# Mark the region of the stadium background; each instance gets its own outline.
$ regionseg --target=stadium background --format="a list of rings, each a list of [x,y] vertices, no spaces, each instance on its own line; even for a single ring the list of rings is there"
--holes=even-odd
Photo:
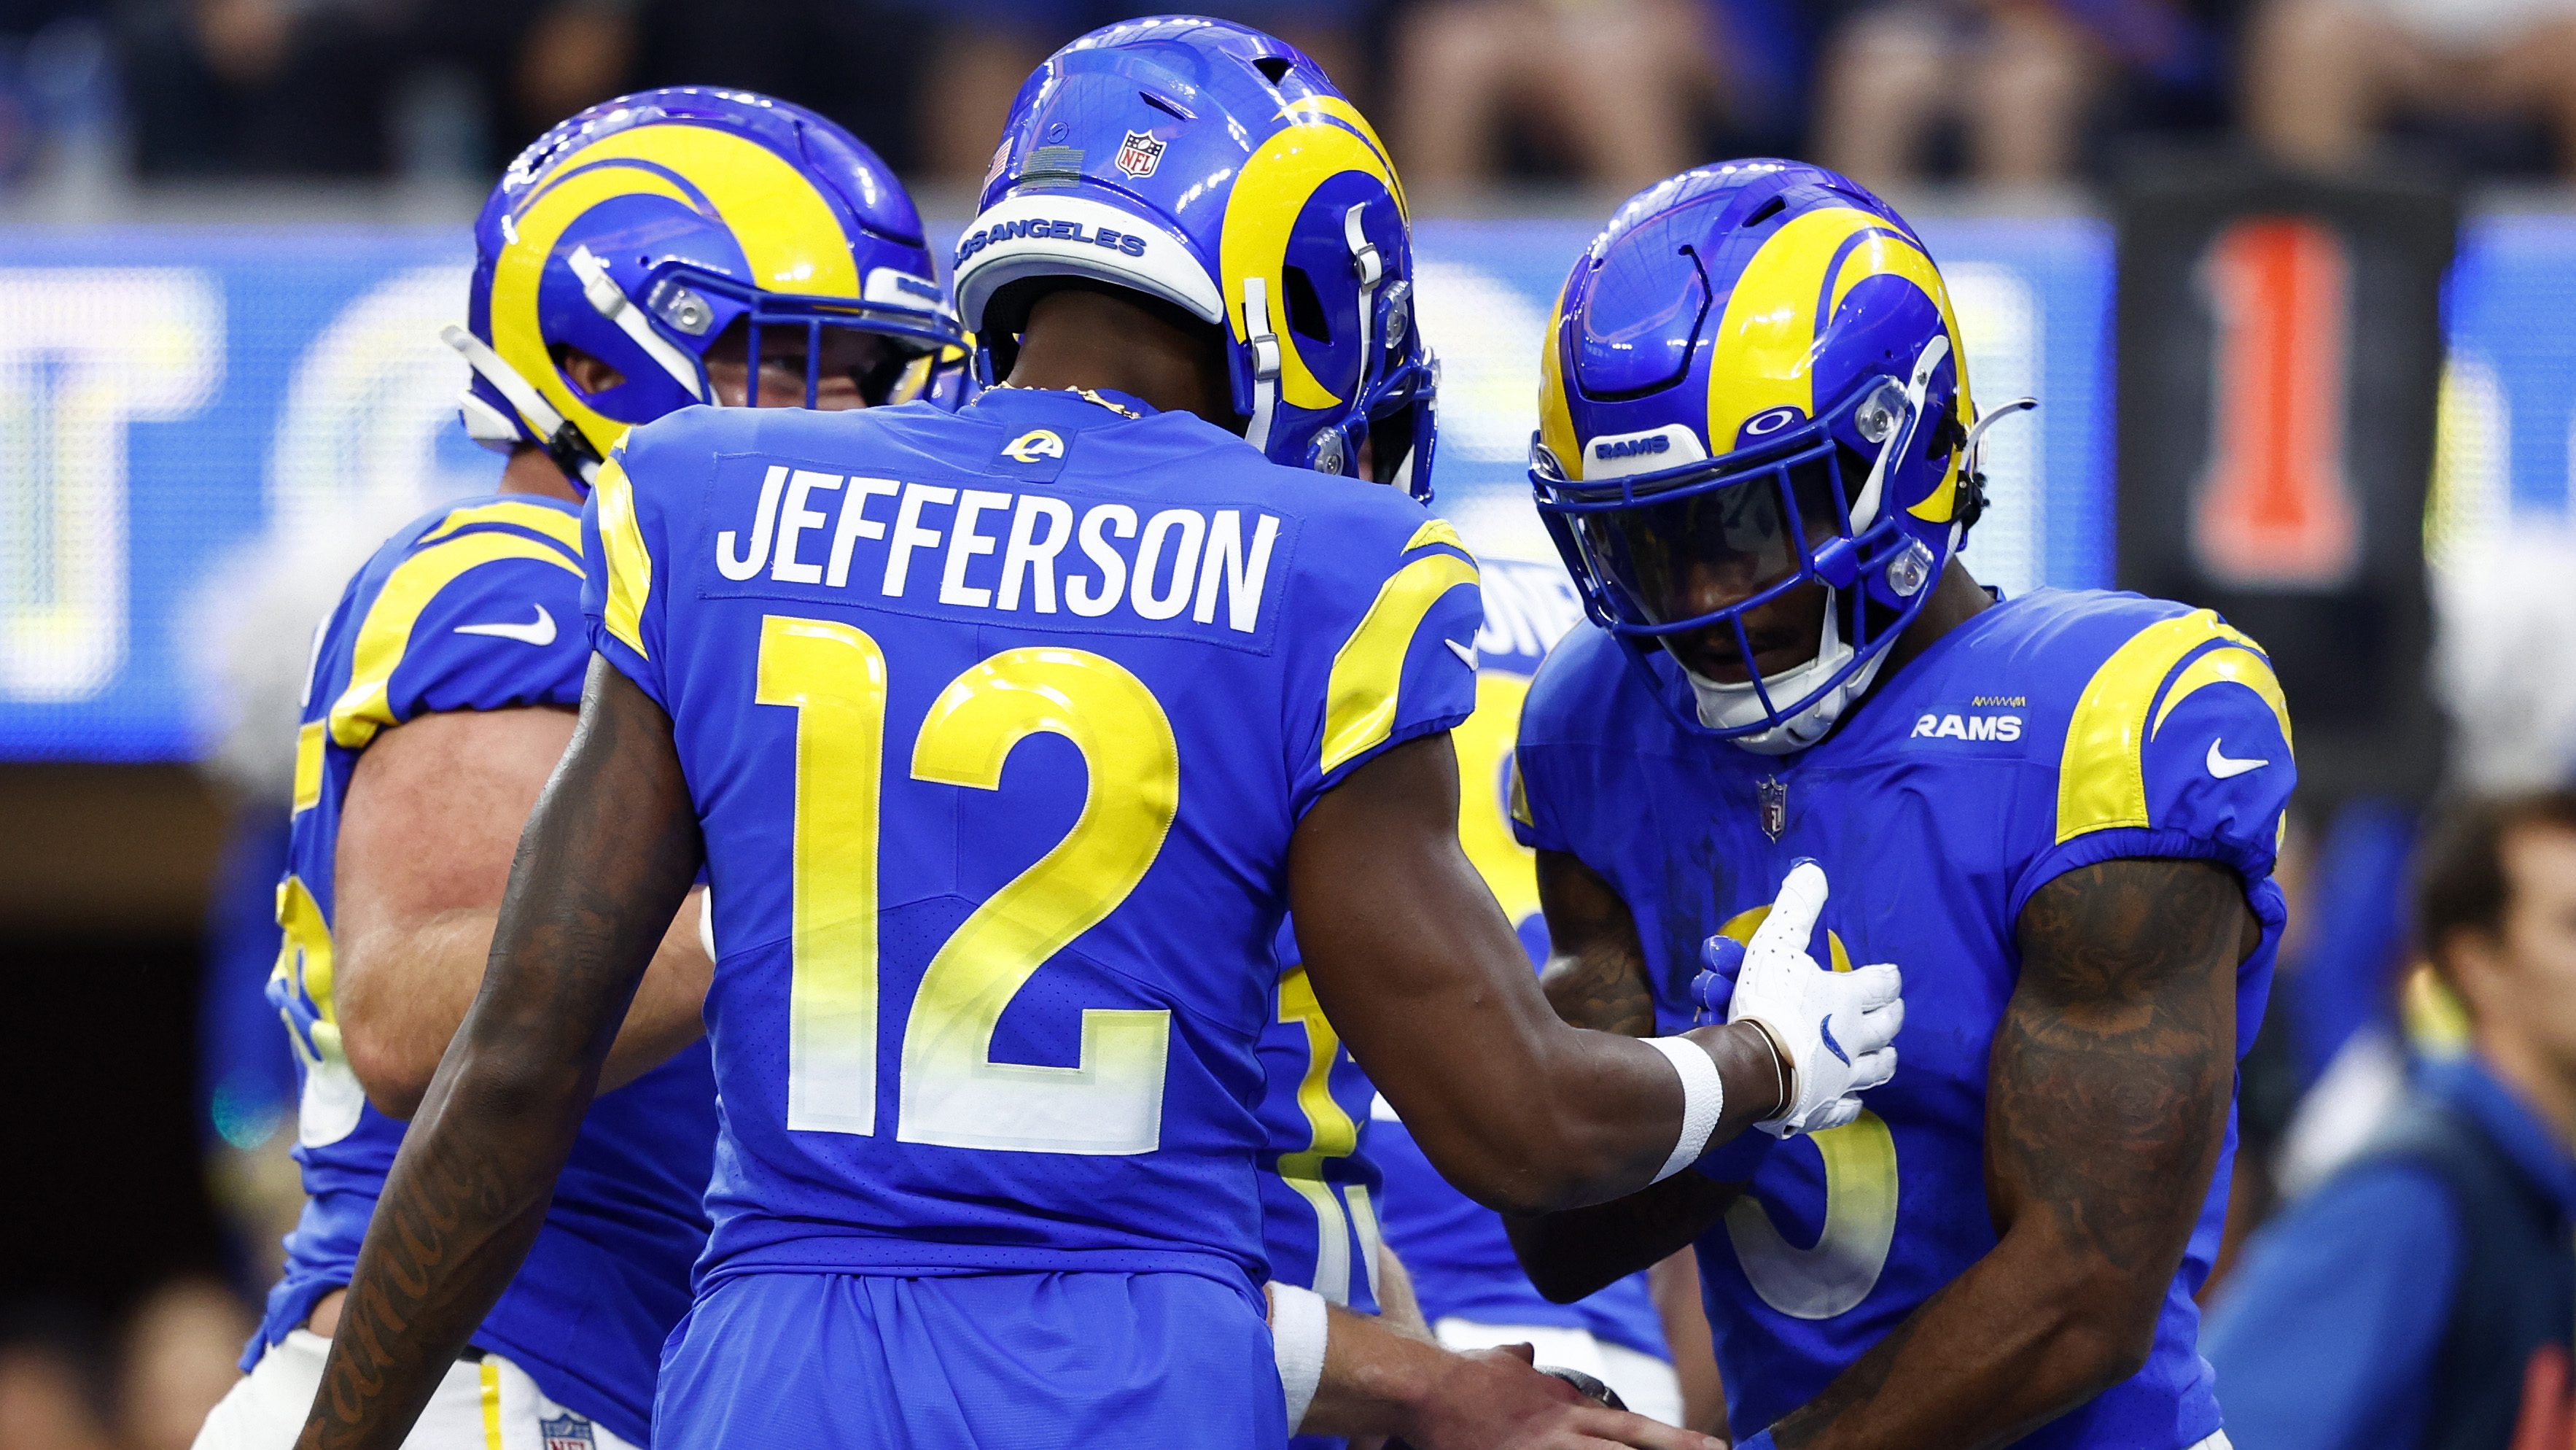
[[[382,532],[438,499],[487,487],[497,467],[454,423],[463,369],[435,334],[462,310],[469,221],[484,179],[543,121],[616,89],[691,80],[759,86],[831,110],[918,177],[935,252],[968,213],[957,157],[980,160],[999,121],[955,114],[980,65],[1007,69],[1100,17],[1069,3],[557,3],[524,7],[238,0],[108,6],[0,0],[0,1140],[0,1443],[22,1450],[181,1445],[221,1383],[295,1188],[281,1155],[287,1056],[262,1001],[292,706],[310,626]],[[2267,1042],[2248,1072],[2249,1222],[2355,1143],[2393,1080],[2406,976],[2400,882],[2413,825],[2432,787],[2558,779],[2576,756],[2576,708],[2550,687],[2575,635],[2576,201],[2555,179],[2571,163],[2532,116],[2418,108],[2343,182],[2289,169],[2249,103],[2266,5],[2140,1],[1445,0],[1247,9],[1347,64],[1364,106],[1430,128],[1407,84],[1460,35],[1545,51],[1569,19],[1628,24],[1643,58],[1683,40],[1691,63],[1575,77],[1582,104],[1506,76],[1474,160],[1417,183],[1421,327],[1444,361],[1437,505],[1483,553],[1549,558],[1522,479],[1540,337],[1557,283],[1639,165],[1567,132],[1642,117],[1662,85],[1687,101],[1691,158],[1763,151],[1829,158],[1850,33],[1913,12],[1961,59],[2037,12],[2090,49],[2080,102],[2032,121],[2067,132],[2046,175],[1983,154],[1972,117],[1948,115],[1890,185],[1949,276],[1980,401],[2038,395],[2040,412],[1997,429],[1987,454],[1994,501],[1965,558],[2006,591],[2125,580],[2121,519],[2182,517],[2225,465],[2217,406],[2161,392],[2155,349],[2246,397],[2272,488],[2336,488],[2430,566],[2435,647],[2385,630],[2356,647],[2265,637],[2375,691],[2430,695],[2460,728],[2387,728],[2303,801],[2288,875],[2317,926],[2293,941]],[[2392,409],[2421,416],[2431,448],[2390,452],[2358,377],[2374,357],[2413,353],[2426,380]],[[2450,257],[2353,284],[2381,226],[2437,226]],[[2328,607],[2375,576],[2350,562],[2232,582]],[[2176,175],[2216,220],[2203,234],[2140,225]],[[2140,429],[2184,433],[2185,477],[2138,467]],[[2133,295],[2144,245],[2162,272],[2195,279],[2181,297]],[[2273,339],[2278,356],[2239,379],[2228,339]],[[2247,254],[2243,225],[2300,224]]]

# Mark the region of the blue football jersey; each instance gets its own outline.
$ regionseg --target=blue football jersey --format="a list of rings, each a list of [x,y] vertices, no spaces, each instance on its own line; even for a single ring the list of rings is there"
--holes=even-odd
[[[2124,856],[2211,859],[2237,872],[2263,933],[2238,976],[2239,1053],[2260,1024],[2285,908],[2271,875],[2294,772],[2286,707],[2266,656],[2211,612],[2125,594],[2040,590],[1972,616],[1887,680],[1822,744],[1775,759],[1683,732],[1666,706],[1689,709],[1686,683],[1660,651],[1649,659],[1661,700],[1604,631],[1581,628],[1559,645],[1537,678],[1521,727],[1514,819],[1529,843],[1574,855],[1613,884],[1635,916],[1650,970],[1660,1032],[1687,1029],[1700,942],[1721,930],[1748,937],[1790,866],[1804,856],[1821,862],[1833,883],[1818,951],[1837,964],[1894,961],[1906,971],[1907,1014],[1898,1072],[1852,1125],[1783,1142],[1749,1133],[1701,1162],[1701,1172],[1750,1187],[1699,1247],[1707,1303],[1739,1439],[1806,1402],[1916,1307],[1996,1245],[1983,1181],[1988,1055],[2017,976],[2016,922],[2030,895],[2062,872]],[[2164,1304],[2149,1363],[2136,1375],[2023,1441],[2028,1446],[2178,1450],[2221,1428],[2193,1301],[2218,1245],[2235,1137],[2233,1115],[2206,1207]]]
[[[1383,1232],[1408,1272],[1426,1319],[1460,1318],[1480,1323],[1574,1328],[1657,1357],[1670,1357],[1660,1319],[1640,1273],[1573,1304],[1558,1305],[1539,1294],[1517,1262],[1500,1216],[1466,1197],[1439,1175],[1388,1104],[1377,1098],[1363,1142],[1383,1182],[1378,1201]],[[1521,935],[1535,965],[1546,961],[1549,942],[1538,900],[1533,850],[1516,841],[1505,810],[1513,744],[1529,683],[1548,647],[1583,617],[1571,580],[1557,563],[1483,560],[1483,619],[1476,642],[1480,665],[1477,712],[1453,733],[1461,777],[1460,841]]]
[[[1258,1040],[1273,1014],[1290,832],[1319,795],[1390,745],[1449,728],[1471,713],[1477,569],[1449,527],[1394,490],[1277,466],[1220,428],[1112,396],[997,388],[955,414],[920,405],[846,414],[690,409],[638,429],[603,473],[585,522],[605,560],[585,591],[596,648],[667,711],[704,837],[719,955],[708,1011],[723,1114],[706,1276],[752,1272],[1185,1271],[1250,1287],[1262,1278]]]
[[[1322,1011],[1302,965],[1290,965],[1278,976],[1273,1013],[1258,1042],[1265,1086],[1258,1110],[1265,1145],[1259,1156],[1263,1240],[1271,1279],[1314,1291],[1328,1301],[1369,1313],[1378,1312],[1380,1174],[1370,1147],[1373,1088]],[[1284,924],[1279,937],[1279,959],[1292,964],[1298,959],[1292,929]]]
[[[331,978],[334,869],[343,802],[360,755],[379,732],[427,713],[578,704],[589,653],[580,620],[582,564],[578,509],[546,498],[510,496],[473,499],[436,511],[399,531],[359,570],[317,638],[296,745],[289,870],[276,892],[283,943],[274,975],[321,1024],[308,1035],[290,1025],[300,1082],[297,1158],[308,1199],[245,1366],[307,1319],[321,1297],[346,1284],[405,1127],[370,1106],[339,1048]],[[690,1302],[690,1268],[708,1233],[702,1204],[715,1138],[714,1084],[703,1043],[595,1102],[580,1131],[541,1231],[523,1267],[472,1341],[520,1364],[553,1400],[586,1413],[632,1443],[645,1443],[661,1345]]]

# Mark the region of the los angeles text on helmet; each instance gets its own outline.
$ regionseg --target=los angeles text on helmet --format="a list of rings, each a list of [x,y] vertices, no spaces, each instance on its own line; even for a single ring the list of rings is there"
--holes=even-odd
[[[1057,496],[844,475],[778,464],[767,468],[753,518],[714,536],[715,564],[724,578],[746,582],[764,573],[777,583],[877,589],[883,598],[969,609],[1098,618],[1123,609],[1143,621],[1218,622],[1241,634],[1256,633],[1282,520],[1273,514],[1253,512],[1247,539],[1244,509],[1163,508],[1145,516],[1128,503],[1097,503],[1080,512]]]
[[[1051,238],[1079,243],[1084,242],[1119,251],[1130,257],[1143,257],[1146,244],[1143,237],[1103,226],[1095,233],[1087,231],[1084,223],[1070,220],[1034,218],[1021,218],[998,222],[986,228],[970,231],[961,239],[954,256],[954,262],[963,262],[989,245],[1007,240]]]

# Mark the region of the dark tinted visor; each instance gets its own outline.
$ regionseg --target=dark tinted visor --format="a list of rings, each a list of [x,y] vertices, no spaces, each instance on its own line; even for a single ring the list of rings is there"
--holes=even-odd
[[[1768,466],[1735,482],[1677,490],[1675,498],[1577,515],[1577,535],[1601,576],[1626,595],[1644,622],[1663,625],[1693,619],[1736,605],[1800,572],[1813,548],[1835,537],[1844,526],[1837,472],[1830,454],[1817,454],[1789,464]]]

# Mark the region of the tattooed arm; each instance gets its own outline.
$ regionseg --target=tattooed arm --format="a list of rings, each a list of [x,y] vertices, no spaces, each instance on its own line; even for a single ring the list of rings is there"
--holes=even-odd
[[[2022,973],[1991,1052],[1985,1185],[2000,1241],[1807,1404],[1770,1428],[1781,1450],[2006,1446],[2137,1372],[2150,1352],[2159,1312],[2211,1183],[2227,1120],[2235,1065],[2235,969],[2260,939],[2236,875],[2204,861],[2122,859],[2066,873],[2034,894],[2018,922]]]
[[[1506,1225],[1525,1272],[1544,1296],[1561,1304],[1582,1298],[1689,1245],[1720,1217],[1739,1190],[1687,1171],[1626,1197],[1593,1207],[1543,1216],[1505,1215]],[[1558,1015],[1572,1025],[1642,1037],[1655,1033],[1650,977],[1632,914],[1612,885],[1571,854],[1543,850],[1538,853],[1538,886],[1554,952],[1542,975],[1542,986]]]
[[[481,988],[412,1122],[365,1239],[300,1450],[397,1450],[439,1381],[519,1267],[537,1232],[621,1019],[700,862],[701,840],[665,714],[632,682],[594,658],[578,727],[522,837]]]
[[[1560,1018],[1575,1026],[1642,1037],[1654,1034],[1653,999],[1647,965],[1632,914],[1612,885],[1573,855],[1545,850],[1537,852],[1537,884],[1553,952],[1542,972],[1542,986]]]

